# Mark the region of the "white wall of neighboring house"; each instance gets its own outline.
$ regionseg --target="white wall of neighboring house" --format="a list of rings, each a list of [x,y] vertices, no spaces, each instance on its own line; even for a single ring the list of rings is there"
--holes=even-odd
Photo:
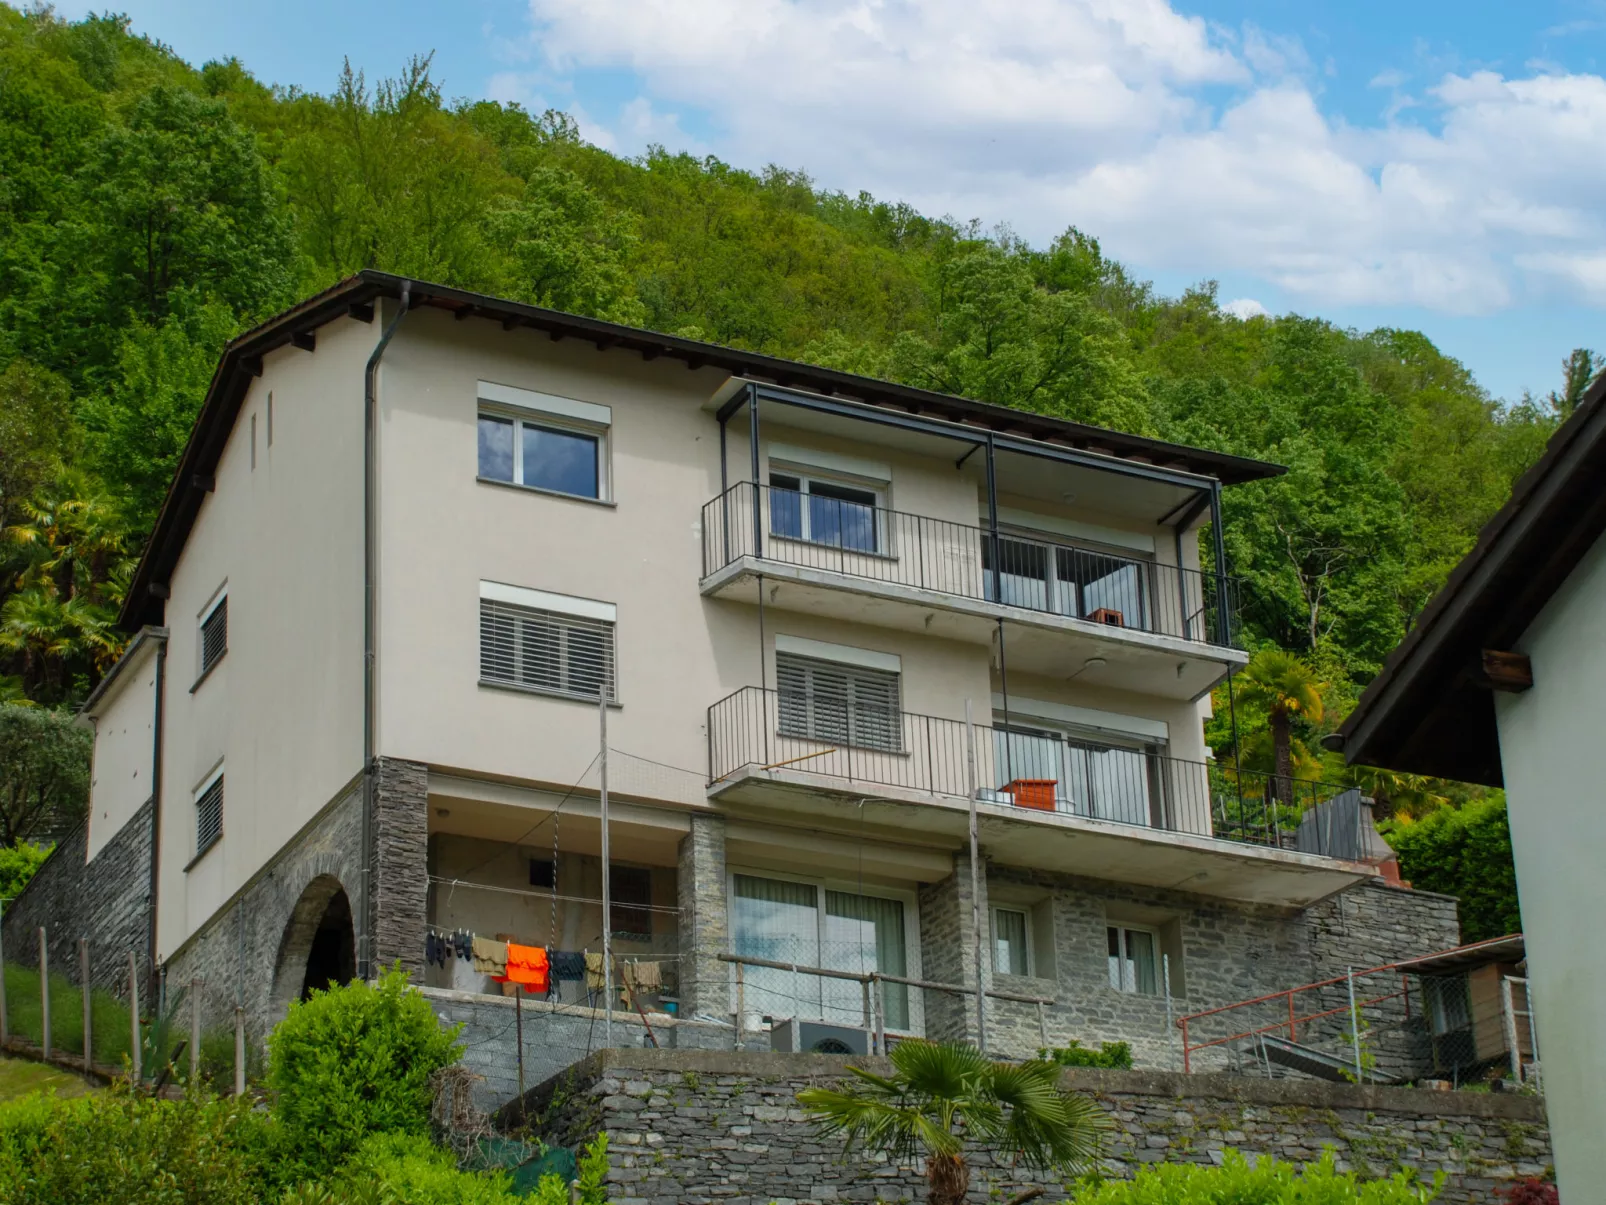
[[[88,860],[92,860],[151,796],[153,787],[155,706],[158,642],[147,640],[139,643],[130,659],[118,668],[117,678],[93,707],[94,740],[86,849]]]
[[[252,382],[215,473],[215,491],[207,496],[172,579],[166,614],[170,637],[167,669],[157,957],[166,959],[362,769],[363,531],[363,384],[365,363],[378,335],[377,326],[343,317],[318,329],[315,353],[284,347],[265,356],[263,375]],[[197,861],[194,792],[221,763],[225,774],[222,839]],[[219,589],[228,594],[228,653],[200,683],[199,619]],[[269,392],[273,393],[273,445],[267,443]]]
[[[1604,538],[1585,556],[1525,633],[1518,648],[1531,658],[1535,685],[1523,694],[1496,694],[1500,745],[1548,1108],[1563,1201],[1592,1200],[1606,1173],[1606,1048],[1599,1024],[1606,995],[1606,946],[1600,934],[1606,911],[1606,793],[1600,759],[1602,723],[1606,713],[1606,542]]]

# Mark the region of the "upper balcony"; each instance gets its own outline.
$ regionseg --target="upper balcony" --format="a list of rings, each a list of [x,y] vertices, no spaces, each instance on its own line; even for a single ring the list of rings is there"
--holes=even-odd
[[[748,687],[711,706],[708,717],[709,795],[732,809],[801,814],[814,824],[836,822],[863,836],[891,834],[904,841],[965,842],[973,796],[987,853],[1010,864],[1264,903],[1302,907],[1376,872],[1361,860],[1369,853],[1370,812],[1353,789],[1172,758],[1148,748],[1117,746],[1005,723],[975,723],[893,710],[863,699]]]
[[[761,485],[743,480],[702,508],[703,594],[757,603],[762,579],[766,604],[972,642],[988,642],[1002,625],[1010,659],[1048,676],[1070,676],[1098,657],[1128,689],[1162,697],[1196,698],[1246,657],[1236,649],[1238,583],[1229,577],[1014,529],[998,530],[879,507],[874,493],[850,488]]]

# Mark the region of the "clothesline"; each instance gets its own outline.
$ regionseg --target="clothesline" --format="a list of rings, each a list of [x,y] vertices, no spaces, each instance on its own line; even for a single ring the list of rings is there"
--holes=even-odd
[[[601,906],[603,901],[598,898],[572,896],[546,891],[534,891],[480,883],[431,875],[427,881],[455,888],[461,887],[546,900],[552,899]],[[615,899],[611,905],[616,909],[677,915],[681,910],[677,907],[622,902]]]
[[[448,930],[427,924],[425,939],[425,962],[444,967],[447,959],[472,960],[474,972],[503,983],[514,983],[529,991],[551,994],[562,980],[583,981],[590,992],[607,988],[607,972],[603,954],[586,950],[580,952],[551,950],[544,946],[525,945],[499,937],[489,939],[464,928]],[[663,965],[679,959],[633,958],[627,960],[615,954],[612,960],[622,973],[622,987],[631,992],[655,992],[663,988]]]

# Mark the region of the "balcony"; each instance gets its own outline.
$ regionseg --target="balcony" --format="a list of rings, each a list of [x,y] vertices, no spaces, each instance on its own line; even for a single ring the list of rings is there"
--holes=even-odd
[[[866,505],[862,502],[740,482],[703,507],[703,594],[757,603],[762,576],[765,604],[970,642],[990,642],[1002,622],[1009,656],[1048,676],[1069,676],[1096,656],[1111,668],[1110,683],[1163,697],[1196,699],[1246,656],[1235,648],[1237,585],[1233,578],[1048,540]]]
[[[1253,901],[1303,906],[1374,872],[1362,862],[1370,816],[1356,793],[1334,785],[1233,771],[1211,762],[1183,761],[1140,748],[1092,744],[1036,732],[909,713],[750,687],[729,695],[709,709],[710,796],[738,811],[806,813],[814,822],[838,822],[910,841],[965,840],[970,794],[975,793],[987,853],[1005,863]]]

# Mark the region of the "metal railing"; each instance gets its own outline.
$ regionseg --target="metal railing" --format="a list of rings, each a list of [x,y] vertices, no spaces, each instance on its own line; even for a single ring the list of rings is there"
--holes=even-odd
[[[744,556],[961,597],[1221,646],[1236,645],[1239,589],[1236,579],[1041,539],[747,482],[739,482],[705,505],[702,516],[704,578]]]
[[[1242,843],[1280,847],[1333,857],[1359,858],[1363,849],[1365,807],[1344,787],[1168,757],[1152,749],[1092,743],[999,725],[974,724],[974,781],[980,801]],[[966,724],[961,720],[868,708],[838,700],[746,686],[716,703],[707,712],[711,785],[745,770],[793,770],[843,781],[967,799],[972,782]]]

